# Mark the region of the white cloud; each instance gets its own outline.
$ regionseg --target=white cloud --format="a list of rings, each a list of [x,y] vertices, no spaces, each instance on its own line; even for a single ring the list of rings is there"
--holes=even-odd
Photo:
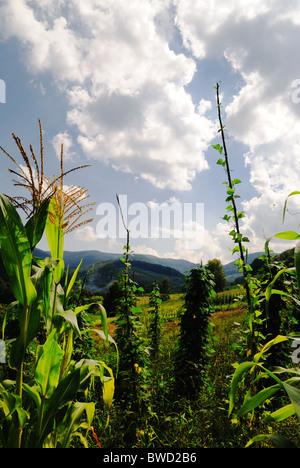
[[[243,228],[249,233],[251,250],[261,250],[265,238],[288,228],[296,227],[295,218],[286,221],[286,225],[282,226],[282,211],[285,198],[292,190],[299,190],[299,173],[300,153],[299,149],[300,119],[300,107],[292,102],[292,82],[300,76],[300,70],[298,57],[299,19],[299,1],[275,2],[271,0],[254,1],[232,0],[222,4],[216,0],[207,3],[203,0],[177,0],[177,15],[176,20],[184,39],[185,44],[197,58],[218,58],[225,57],[235,72],[239,73],[243,81],[241,88],[225,109],[224,121],[226,128],[234,139],[248,145],[249,151],[245,156],[245,161],[250,169],[250,180],[258,195],[243,204],[247,215],[242,224]]]
[[[162,84],[158,85],[146,82],[139,92],[133,95],[117,93],[112,95],[105,91],[96,97],[91,97],[89,101],[73,108],[68,115],[68,120],[70,124],[76,125],[80,132],[79,141],[85,151],[93,158],[109,162],[117,169],[139,174],[143,178],[161,188],[170,187],[176,190],[185,190],[191,188],[190,182],[194,179],[196,172],[207,169],[208,165],[204,158],[204,153],[207,148],[209,140],[213,138],[215,131],[214,125],[202,115],[196,113],[191,98],[183,89],[170,84],[166,85]]]
[[[243,222],[243,228],[251,239],[251,248],[260,250],[266,237],[286,228],[296,229],[297,223],[292,215],[282,227],[282,211],[285,198],[291,191],[299,189],[300,137],[300,105],[292,101],[293,82],[300,78],[299,54],[298,50],[300,19],[298,0],[286,2],[270,0],[210,0],[134,0],[127,2],[120,0],[16,0],[0,2],[0,33],[3,39],[16,38],[22,43],[22,58],[30,73],[37,75],[41,81],[47,73],[64,94],[69,107],[67,117],[68,130],[54,137],[54,144],[63,137],[66,154],[72,157],[75,144],[79,144],[89,158],[102,161],[121,171],[132,173],[160,188],[170,188],[177,191],[190,189],[196,174],[209,168],[205,158],[206,150],[218,128],[207,116],[212,107],[211,101],[202,98],[196,105],[187,89],[204,57],[217,64],[226,59],[234,72],[229,78],[239,80],[239,89],[234,96],[226,96],[227,106],[223,109],[226,127],[232,137],[249,148],[244,157],[250,171],[250,182],[256,190],[256,196],[242,204],[247,215]],[[207,245],[217,257],[223,243],[229,239],[222,240],[223,228],[219,225],[217,231],[210,234]],[[180,32],[183,43],[189,53],[175,53],[169,45],[176,35],[176,27]],[[70,135],[77,131],[77,139]]]
[[[73,146],[73,142],[72,137],[66,130],[65,132],[61,132],[56,135],[52,138],[52,144],[56,153],[57,157],[60,158],[61,152],[61,145],[63,145],[63,149],[64,159],[66,161],[75,157],[75,155],[74,151],[72,151]]]
[[[85,242],[94,242],[98,240],[98,237],[93,227],[91,226],[86,226],[76,230],[74,234],[74,238],[77,240]]]
[[[60,88],[65,91],[69,102],[68,123],[78,131],[78,141],[88,156],[108,163],[119,170],[136,174],[158,187],[180,190],[189,190],[196,173],[208,168],[204,154],[215,133],[215,125],[204,116],[209,105],[203,101],[199,108],[195,107],[190,96],[183,87],[192,81],[196,68],[195,61],[182,54],[176,54],[170,49],[168,41],[174,34],[174,26],[171,13],[172,1],[135,0],[125,3],[120,0],[108,0],[101,2],[94,0],[71,0],[67,3],[57,0],[53,3],[46,0],[18,0],[4,4],[0,10],[0,22],[4,37],[16,36],[26,47],[25,61],[30,72],[49,72]]]
[[[153,255],[152,256],[160,257],[157,251],[151,247],[147,246],[144,244],[140,244],[135,247],[134,246],[134,251],[133,257],[134,259],[134,254]]]

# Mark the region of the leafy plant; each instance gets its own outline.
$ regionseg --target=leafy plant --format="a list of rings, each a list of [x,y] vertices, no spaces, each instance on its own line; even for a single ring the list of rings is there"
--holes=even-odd
[[[219,131],[221,134],[223,147],[218,144],[213,146],[223,158],[218,159],[217,163],[225,169],[227,177],[227,181],[224,182],[227,187],[227,196],[226,201],[228,204],[226,208],[227,213],[224,215],[223,219],[228,222],[233,221],[233,225],[230,234],[235,244],[237,244],[232,251],[232,254],[239,252],[240,258],[235,263],[243,274],[244,278],[244,282],[249,312],[251,309],[251,297],[249,283],[252,268],[246,262],[246,249],[243,243],[248,243],[249,239],[240,232],[240,220],[246,216],[243,212],[238,210],[236,200],[239,196],[236,192],[236,185],[242,182],[237,178],[232,179],[227,150],[225,136],[225,128],[222,121],[221,108],[221,104],[219,94],[219,84],[217,83],[216,87],[218,114],[220,127]]]
[[[149,331],[150,345],[150,351],[152,359],[154,359],[158,356],[159,350],[161,330],[161,322],[162,324],[161,314],[159,308],[162,301],[159,288],[157,284],[158,283],[154,283],[153,289],[150,295],[149,301],[151,318],[150,321]]]
[[[210,260],[208,261],[205,267],[206,268],[212,273],[214,277],[215,289],[216,292],[220,292],[223,291],[226,284],[226,278],[222,264],[220,260],[215,258],[216,259]]]
[[[299,304],[299,299],[295,298],[289,290],[284,290],[283,284],[279,285],[282,278],[292,270],[286,268],[278,268],[275,264],[271,265],[269,247],[270,238],[265,245],[265,255],[264,260],[267,266],[267,273],[265,277],[251,278],[251,267],[246,265],[244,253],[247,252],[242,242],[249,242],[249,238],[244,238],[240,231],[239,222],[244,216],[243,212],[238,212],[235,200],[237,196],[235,192],[235,184],[240,183],[239,179],[231,179],[220,107],[219,94],[219,84],[216,85],[218,111],[223,147],[217,144],[213,146],[222,155],[224,150],[224,159],[220,159],[216,162],[226,169],[228,179],[227,186],[227,211],[234,215],[225,215],[223,219],[227,221],[233,219],[234,227],[230,233],[234,242],[238,244],[232,251],[240,253],[240,258],[236,263],[243,273],[249,314],[248,320],[250,341],[247,355],[242,357],[242,362],[237,365],[231,382],[229,415],[233,412],[238,385],[243,379],[245,395],[244,401],[236,416],[236,419],[250,412],[270,399],[280,390],[285,390],[290,399],[291,403],[272,412],[267,417],[274,421],[281,421],[292,415],[296,414],[299,418],[300,391],[291,384],[299,382],[299,369],[276,368],[270,371],[270,362],[274,363],[278,357],[273,351],[273,346],[289,339],[279,334],[281,322],[281,315],[284,302],[275,300],[274,296],[282,299],[287,298]],[[300,239],[300,235],[291,231],[287,231],[275,235],[274,237],[291,240]],[[300,246],[297,244],[295,251],[295,265],[299,286],[300,270]],[[280,379],[277,374],[289,373],[295,376],[285,381]],[[284,445],[286,441],[277,435],[271,438],[275,443]],[[275,385],[268,386],[264,385],[266,377],[275,380]],[[261,435],[252,440],[261,441],[265,436]],[[285,216],[287,199],[284,208],[283,220]],[[299,194],[300,192],[292,192],[289,196]],[[272,350],[272,361],[269,360]],[[248,372],[248,380],[244,379]]]
[[[212,307],[210,299],[215,294],[214,289],[214,283],[212,279],[212,275],[205,269],[199,267],[190,270],[189,274],[185,277],[186,283],[186,288],[185,301],[181,317],[180,328],[180,336],[178,346],[175,356],[175,391],[177,394],[192,397],[196,395],[203,381],[203,373],[205,365],[207,362],[207,350],[209,326],[209,319],[212,311]]]
[[[116,394],[116,398],[120,405],[125,405],[127,410],[140,412],[142,407],[144,386],[144,380],[146,369],[146,342],[142,334],[142,325],[140,319],[141,310],[137,306],[135,293],[139,288],[129,279],[129,275],[130,261],[129,263],[130,247],[128,243],[124,246],[125,256],[120,258],[124,263],[124,268],[120,275],[119,284],[120,292],[119,297],[116,301],[117,305],[116,309],[117,317],[116,323],[117,327],[117,340],[119,352],[119,367],[117,380],[118,386]]]
[[[72,356],[74,337],[80,338],[81,333],[78,325],[77,316],[82,310],[87,310],[90,305],[77,307],[73,310],[67,306],[80,264],[68,283],[67,278],[63,287],[61,282],[64,271],[63,248],[64,235],[69,230],[75,228],[90,220],[79,223],[79,218],[89,210],[91,206],[84,210],[81,205],[85,191],[75,188],[66,192],[63,185],[63,147],[61,153],[61,175],[44,185],[47,181],[44,176],[42,128],[40,123],[41,167],[40,169],[32,148],[30,147],[37,174],[36,180],[28,157],[19,138],[14,137],[27,168],[27,172],[4,150],[3,150],[17,165],[21,172],[11,171],[22,179],[15,184],[30,190],[31,198],[20,197],[17,201],[0,194],[0,242],[2,257],[16,301],[7,308],[4,324],[4,334],[9,315],[16,314],[19,324],[19,337],[12,341],[9,352],[9,366],[16,371],[16,381],[3,381],[0,385],[0,410],[3,423],[0,433],[0,442],[3,447],[69,447],[75,434],[86,444],[85,436],[77,429],[82,428],[89,429],[94,412],[94,402],[82,402],[78,399],[95,377],[99,377],[103,387],[103,400],[107,410],[111,407],[114,389],[114,380],[112,372],[102,361],[89,360],[73,361]],[[51,257],[42,260],[32,256],[33,249],[46,231]],[[104,337],[108,340],[108,334],[105,309],[100,304]],[[29,217],[25,227],[12,202],[18,207],[23,208]],[[26,354],[30,347],[37,350],[35,363],[27,363]],[[31,378],[24,380],[24,364],[30,364],[33,369]],[[44,334],[44,344],[38,344],[37,335]],[[85,423],[83,419],[84,412],[86,416]]]
[[[250,386],[247,382],[246,387],[250,387],[245,396],[243,404],[237,412],[234,418],[240,418],[250,412],[253,412],[257,407],[262,405],[274,397],[278,393],[283,390],[287,395],[290,401],[289,403],[274,410],[274,411],[266,413],[264,417],[266,421],[282,421],[294,415],[300,420],[300,390],[296,386],[300,379],[300,372],[299,368],[288,368],[278,367],[271,371],[267,368],[264,364],[272,347],[280,344],[289,338],[279,335],[267,343],[254,357],[252,361],[245,361],[237,366],[231,382],[229,412],[231,416],[235,404],[238,384],[244,382],[247,375],[250,377]],[[286,440],[286,438],[277,434],[276,437],[271,437],[276,445],[289,447],[293,446],[292,442]],[[264,386],[260,391],[255,393],[253,390],[260,382],[268,378],[273,379],[274,385]],[[253,437],[248,444],[270,438],[270,433]],[[282,375],[292,375],[285,380],[279,377]]]

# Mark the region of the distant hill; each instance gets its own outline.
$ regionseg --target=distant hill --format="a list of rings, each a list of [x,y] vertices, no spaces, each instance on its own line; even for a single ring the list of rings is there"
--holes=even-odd
[[[70,273],[75,270],[81,260],[82,262],[77,279],[83,279],[86,277],[85,287],[92,291],[97,291],[101,293],[106,292],[110,284],[117,280],[120,272],[124,265],[120,260],[121,255],[114,253],[108,253],[92,250],[94,251],[65,251],[64,256],[65,264],[69,266]],[[186,260],[161,258],[155,256],[139,254],[133,254],[130,260],[131,264],[130,277],[147,291],[151,290],[154,281],[160,283],[166,276],[169,280],[171,292],[176,292],[181,290],[184,283],[184,273],[197,265]],[[35,248],[34,255],[41,258],[47,257],[51,253]]]
[[[104,293],[113,282],[118,279],[118,276],[124,264],[120,261],[121,254],[117,253],[108,253],[95,250],[86,250],[82,251],[64,251],[65,266],[69,265],[70,275],[75,269],[82,259],[82,263],[78,275],[78,279],[82,279],[86,278],[86,288],[94,292]],[[140,285],[147,291],[151,289],[154,281],[161,283],[162,279],[166,277],[169,279],[170,287],[172,292],[180,291],[184,283],[184,273],[197,266],[195,263],[180,259],[164,258],[143,254],[133,254],[131,257],[131,267],[130,272],[131,278]],[[237,278],[242,276],[235,264],[237,257],[233,261],[227,264],[223,265],[225,275],[227,280],[227,284],[231,284]],[[51,253],[35,248],[34,255],[41,258],[47,257]],[[0,278],[7,282],[8,280],[0,255]],[[248,255],[247,263],[251,264],[253,260],[257,258],[265,252],[257,252]],[[279,254],[284,257],[288,251]]]
[[[70,265],[70,268],[77,267],[82,258],[82,266],[86,266],[98,262],[115,260],[119,260],[122,254],[118,253],[108,253],[95,250],[89,251],[64,251],[64,258],[66,265]],[[173,268],[183,274],[192,268],[196,267],[196,264],[186,260],[169,258],[160,258],[155,256],[144,254],[137,254],[133,253],[131,259]],[[38,257],[44,258],[50,255],[50,253],[36,248],[33,253]]]
[[[234,264],[237,261],[238,257],[236,256],[235,260],[227,264],[223,265],[223,267],[227,282],[227,284],[229,284],[233,283],[236,279],[242,277],[240,276],[244,276],[239,272],[238,266]],[[248,254],[247,259],[248,260],[246,260],[249,265],[260,256],[265,254],[265,252],[261,251],[263,252],[257,252]],[[272,253],[271,255],[274,256],[278,254]]]
[[[138,285],[143,287],[146,292],[150,292],[155,281],[160,284],[164,278],[168,277],[170,286],[171,292],[178,292],[181,290],[184,283],[184,275],[177,270],[173,268],[147,262],[136,260],[131,260],[131,267],[129,271],[129,276],[131,280],[135,281]],[[113,260],[109,261],[100,261],[80,268],[77,279],[82,279],[86,278],[85,283],[85,287],[91,291],[102,293],[106,292],[108,288],[113,282],[117,280],[121,271],[124,267],[124,263],[119,260]],[[74,268],[70,268],[71,272]]]

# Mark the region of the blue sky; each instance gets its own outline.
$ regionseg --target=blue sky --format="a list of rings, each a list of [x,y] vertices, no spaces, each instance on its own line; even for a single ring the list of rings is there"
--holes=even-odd
[[[97,234],[97,207],[103,203],[116,204],[116,193],[127,195],[128,205],[139,202],[150,208],[154,203],[204,204],[204,225],[200,227],[204,236],[203,246],[197,249],[187,248],[186,239],[178,237],[167,239],[140,238],[132,239],[131,246],[135,252],[185,259],[197,262],[219,257],[225,264],[233,259],[228,247],[233,247],[229,236],[230,224],[222,221],[225,210],[225,188],[222,184],[226,177],[221,167],[216,165],[218,154],[210,145],[221,143],[218,131],[215,86],[217,80],[221,85],[223,115],[227,130],[227,145],[233,175],[243,181],[238,187],[239,207],[246,214],[240,229],[250,238],[249,252],[263,250],[265,238],[283,230],[296,230],[299,223],[297,199],[290,201],[286,224],[282,226],[282,211],[286,196],[294,190],[299,190],[300,135],[298,87],[299,71],[300,1],[250,0],[208,1],[198,0],[134,0],[130,3],[119,0],[16,0],[12,1],[0,0],[0,78],[6,83],[6,102],[0,104],[0,145],[14,156],[19,156],[11,132],[21,138],[26,149],[31,143],[38,153],[39,143],[38,117],[43,123],[47,174],[52,175],[59,172],[60,143],[64,143],[66,169],[82,164],[91,164],[89,168],[72,174],[65,182],[86,187],[95,206],[92,223],[66,236],[65,248],[69,250],[94,249],[121,253],[125,239],[100,238]],[[12,164],[2,155],[0,159],[1,192],[13,194],[14,190],[8,171]],[[292,243],[272,242],[275,252],[291,247]],[[44,239],[39,247],[48,248]],[[190,224],[191,236],[196,225]]]

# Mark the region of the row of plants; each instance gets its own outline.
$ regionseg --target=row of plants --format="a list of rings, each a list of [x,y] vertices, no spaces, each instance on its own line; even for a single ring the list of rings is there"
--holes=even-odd
[[[231,292],[228,292],[224,293],[217,293],[213,300],[213,304],[216,306],[221,305],[231,305],[235,303],[236,302],[243,300],[243,294],[239,294]]]
[[[115,399],[111,414],[111,432],[103,434],[103,426],[99,424],[98,431],[110,446],[160,447],[168,438],[166,433],[163,437],[161,421],[165,421],[164,431],[168,425],[167,408],[173,412],[181,399],[195,401],[204,382],[207,370],[210,330],[209,323],[212,310],[211,298],[214,294],[214,284],[208,272],[201,267],[192,269],[186,277],[186,291],[176,310],[176,320],[164,320],[164,306],[158,285],[154,284],[152,292],[147,296],[148,304],[141,300],[139,287],[129,280],[130,258],[129,242],[125,247],[124,268],[119,280],[119,287],[121,292],[117,306],[117,315],[110,323],[116,325],[115,334],[118,350],[118,356]],[[112,367],[116,366],[115,355],[108,352],[107,361]],[[167,338],[166,330],[172,328],[172,338]],[[185,426],[187,419],[182,417]],[[137,306],[142,302],[143,307]]]

